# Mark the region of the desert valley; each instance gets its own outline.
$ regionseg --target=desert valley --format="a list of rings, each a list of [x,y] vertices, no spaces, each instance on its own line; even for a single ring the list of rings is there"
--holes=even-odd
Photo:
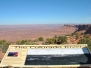
[[[41,45],[46,44],[44,45],[51,44],[88,44],[88,47],[91,51],[91,25],[89,24],[85,25],[87,24],[79,25],[69,25],[53,24],[45,24],[47,25],[41,24],[33,24],[31,25],[0,25],[0,51],[1,49],[0,54],[0,61],[1,61],[7,49],[10,44],[26,45],[34,45],[34,44],[38,45],[43,44]]]
[[[63,25],[59,24],[33,24],[31,25],[0,25],[0,40],[5,40],[11,42],[16,42],[18,40],[30,39],[34,40],[40,37],[43,37],[44,39],[53,37],[55,35],[67,35],[72,33],[76,31],[76,27],[72,26]]]

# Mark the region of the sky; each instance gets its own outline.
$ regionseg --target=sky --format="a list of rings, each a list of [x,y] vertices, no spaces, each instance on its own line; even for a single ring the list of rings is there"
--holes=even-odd
[[[4,25],[19,24],[90,24],[91,22],[91,0],[0,0],[0,25]]]

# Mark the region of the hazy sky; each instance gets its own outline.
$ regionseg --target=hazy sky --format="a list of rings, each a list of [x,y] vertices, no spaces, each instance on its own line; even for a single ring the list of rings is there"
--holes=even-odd
[[[90,24],[91,22],[91,0],[0,0],[0,22],[1,26],[3,24],[49,24],[47,23],[52,24],[57,24],[55,23],[62,24],[79,24],[86,23]]]

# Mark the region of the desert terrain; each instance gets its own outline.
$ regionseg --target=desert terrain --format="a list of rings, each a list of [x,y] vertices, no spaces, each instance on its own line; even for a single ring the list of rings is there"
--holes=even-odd
[[[9,42],[15,42],[19,40],[24,40],[26,39],[29,40],[27,39],[34,40],[40,37],[43,37],[44,39],[54,37],[56,35],[67,35],[72,33],[76,31],[76,27],[67,25],[55,24],[34,24],[30,25],[0,25],[0,40],[5,40]],[[0,61],[1,61],[4,55],[5,54],[0,51]]]
[[[23,40],[27,39],[28,41],[28,39],[33,40],[38,39],[36,38],[43,37],[45,39],[47,38],[51,38],[55,36],[53,35],[58,35],[56,36],[60,35],[68,35],[68,37],[66,36],[67,38],[67,44],[77,44],[81,38],[81,37],[85,36],[82,34],[88,35],[91,39],[91,25],[68,25],[54,24],[45,24],[47,25],[41,24],[35,24],[37,25],[31,24],[33,25],[0,25],[0,40],[5,40],[9,42],[15,42],[19,40]],[[0,61],[1,61],[4,55],[5,54],[0,51]],[[77,36],[75,35],[72,36],[72,32],[73,34],[75,32],[80,35],[78,36],[77,40],[75,37]],[[39,41],[38,43],[40,43]]]
[[[0,25],[0,40],[5,40],[11,42],[15,42],[19,40],[28,39],[34,40],[38,38],[39,37],[43,37],[44,39],[52,37],[55,35],[67,35],[73,33],[76,29],[76,27],[71,26],[67,26],[60,24],[34,24],[30,25]]]

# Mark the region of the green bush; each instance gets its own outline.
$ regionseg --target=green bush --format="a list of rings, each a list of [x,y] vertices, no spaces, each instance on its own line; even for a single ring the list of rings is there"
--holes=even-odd
[[[57,36],[59,37],[55,36],[52,38],[47,38],[46,41],[47,44],[62,44],[67,43],[67,39],[66,36]]]
[[[20,40],[22,41],[17,41],[16,44],[21,45],[33,45],[34,43],[30,40]]]
[[[47,38],[46,40],[47,44],[54,44],[55,43],[55,39],[51,38]]]
[[[9,43],[4,40],[0,40],[0,49],[4,54],[6,52],[10,44],[11,43]]]
[[[40,41],[44,41],[43,37],[39,37],[38,40]]]
[[[78,44],[87,44],[89,49],[90,49],[91,52],[91,38],[88,36],[84,35],[82,39],[79,40]]]
[[[58,39],[58,43],[59,41],[61,45],[62,44],[67,43],[67,39],[66,36],[59,36]]]

